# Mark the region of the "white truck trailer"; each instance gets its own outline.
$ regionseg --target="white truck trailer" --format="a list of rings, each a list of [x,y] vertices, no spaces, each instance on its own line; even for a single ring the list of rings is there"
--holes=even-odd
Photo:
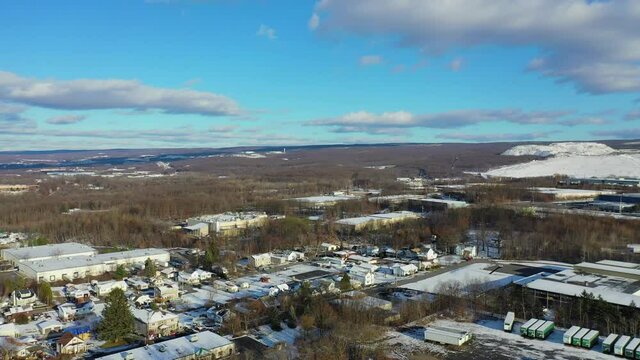
[[[426,341],[436,342],[443,344],[449,344],[453,345],[460,346],[472,339],[472,335],[470,332],[456,329],[441,327],[430,326],[425,328],[424,336]]]
[[[503,325],[504,331],[511,332],[515,318],[515,316],[514,312],[508,312],[505,318],[504,323],[504,327]]]

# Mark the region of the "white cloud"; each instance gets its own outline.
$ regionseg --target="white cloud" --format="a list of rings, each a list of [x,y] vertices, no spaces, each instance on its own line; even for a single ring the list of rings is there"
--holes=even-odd
[[[453,133],[444,133],[436,135],[436,138],[442,139],[478,142],[489,142],[512,141],[521,141],[534,140],[547,137],[553,133],[551,132],[516,133],[501,133],[479,134],[472,134],[455,132]]]
[[[67,110],[114,109],[145,110],[156,109],[166,113],[185,113],[215,116],[236,115],[240,113],[238,105],[230,98],[217,94],[187,89],[173,89],[148,86],[136,80],[106,79],[84,79],[70,80],[38,79],[22,77],[9,72],[0,72],[0,100],[40,107]]]
[[[359,61],[360,65],[365,66],[376,65],[381,64],[383,60],[382,56],[378,55],[365,55],[360,57]]]
[[[377,0],[322,0],[316,3],[314,13],[324,17],[318,28],[339,34],[346,32],[364,36],[386,39],[396,39],[399,46],[413,46],[428,55],[438,55],[455,49],[485,46],[534,47],[540,49],[540,54],[530,62],[528,68],[560,82],[571,82],[581,91],[592,93],[631,92],[640,92],[640,5],[640,1],[632,0],[598,1],[576,0],[413,0],[398,1]]]
[[[46,120],[47,123],[51,124],[60,125],[64,125],[77,123],[86,119],[86,115],[67,114],[69,115],[64,115],[52,117]]]
[[[309,29],[313,31],[313,30],[317,29],[320,24],[320,18],[317,13],[313,13],[308,22],[308,25]]]
[[[277,38],[276,34],[276,30],[270,27],[263,24],[261,24],[256,34],[258,36],[265,37],[271,40],[275,40]]]
[[[341,133],[348,132],[360,132],[374,134],[380,134],[382,129],[388,133],[392,129],[398,129],[419,127],[428,128],[457,128],[481,123],[494,122],[506,122],[518,124],[562,124],[562,120],[573,112],[565,111],[525,111],[518,109],[506,109],[490,110],[472,109],[470,110],[455,110],[437,113],[415,114],[406,111],[386,112],[379,114],[363,111],[348,113],[339,117],[320,119],[309,121],[308,125],[332,127],[332,131]]]

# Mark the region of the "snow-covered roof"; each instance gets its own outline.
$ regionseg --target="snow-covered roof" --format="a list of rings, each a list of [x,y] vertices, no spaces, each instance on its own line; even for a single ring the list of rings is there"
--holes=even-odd
[[[539,279],[532,282],[527,285],[528,288],[543,291],[571,296],[580,296],[585,291],[592,294],[596,297],[601,296],[606,301],[610,303],[627,306],[633,301],[637,304],[640,304],[640,296],[616,291],[608,287],[591,287],[572,284],[544,279]]]
[[[202,350],[207,351],[230,345],[231,341],[217,334],[210,331],[206,331],[150,345],[129,350],[98,358],[108,360],[122,360],[128,357],[138,360],[172,360],[187,357],[185,356],[196,354]]]
[[[144,323],[154,323],[160,321],[168,320],[176,318],[177,319],[179,315],[166,311],[156,311],[143,309],[131,308],[131,312],[135,318]]]
[[[25,259],[23,260],[35,259],[54,258],[78,256],[92,254],[97,254],[97,251],[91,247],[83,244],[72,242],[56,244],[51,244],[39,246],[8,249],[3,250],[3,254],[10,255],[17,259]]]

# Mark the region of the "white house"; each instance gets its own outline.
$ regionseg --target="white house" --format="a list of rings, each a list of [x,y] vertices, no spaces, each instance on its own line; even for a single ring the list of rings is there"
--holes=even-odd
[[[128,287],[126,282],[122,280],[118,281],[107,281],[94,283],[92,286],[93,291],[95,292],[97,296],[105,296],[109,294],[113,290],[117,288],[121,289],[122,291],[126,291]]]
[[[25,289],[23,290],[16,290],[12,292],[11,297],[13,306],[24,306],[36,303],[37,302],[37,298],[34,292],[29,289]]]
[[[192,276],[197,276],[197,277],[200,281],[204,281],[212,278],[213,273],[211,272],[200,269],[196,269],[192,274]]]
[[[264,253],[262,254],[257,254],[249,256],[250,264],[252,267],[257,268],[268,266],[271,265],[271,254],[269,253]]]
[[[290,251],[285,254],[288,262],[292,262],[302,260],[304,260],[305,256],[305,254],[301,252],[295,251]]]
[[[354,271],[353,267],[349,273],[349,275],[351,280],[359,282],[362,286],[370,286],[374,284],[375,282],[375,276],[373,272],[372,271],[368,271],[365,269],[359,269]]]
[[[414,264],[395,264],[392,266],[393,274],[396,276],[409,276],[414,274],[417,273],[418,269]]]
[[[200,278],[199,278],[197,273],[178,272],[178,282],[182,284],[186,284],[195,285],[200,284]]]

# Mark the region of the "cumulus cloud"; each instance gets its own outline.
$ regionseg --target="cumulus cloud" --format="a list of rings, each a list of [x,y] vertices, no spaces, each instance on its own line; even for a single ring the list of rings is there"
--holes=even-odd
[[[359,61],[360,65],[365,66],[377,65],[383,62],[383,57],[379,55],[365,55],[360,57]]]
[[[6,101],[26,105],[65,110],[116,109],[143,110],[156,109],[166,113],[187,114],[197,114],[213,116],[236,115],[240,113],[238,105],[231,99],[221,95],[188,89],[173,89],[148,86],[136,80],[106,79],[85,79],[69,80],[39,79],[22,77],[10,72],[0,72],[0,101]]]
[[[27,107],[19,104],[9,103],[0,102],[0,121],[5,122],[15,122],[23,120],[22,113],[27,110]]]
[[[257,36],[265,37],[271,40],[275,40],[277,38],[276,34],[276,30],[270,27],[263,24],[261,24],[257,32],[256,33]]]
[[[603,125],[611,123],[609,120],[599,117],[578,117],[572,119],[564,120],[559,123],[562,125],[568,126],[589,125]]]
[[[485,46],[534,47],[540,49],[540,54],[528,64],[528,69],[561,82],[571,82],[581,91],[597,94],[616,92],[640,92],[640,1],[632,0],[598,1],[580,0],[420,0],[393,1],[383,0],[322,0],[317,2],[313,12],[324,18],[318,29],[338,33],[352,33],[362,36],[397,39],[398,46],[412,46],[429,55],[438,55],[454,49]]]
[[[397,129],[417,127],[432,128],[457,128],[480,123],[495,122],[507,122],[519,124],[551,124],[558,123],[572,112],[566,111],[525,111],[518,109],[506,109],[490,110],[473,109],[469,110],[456,110],[437,113],[415,114],[406,111],[386,112],[378,114],[365,111],[352,112],[338,117],[312,120],[307,123],[308,125],[333,127],[334,132],[363,132],[373,134],[379,134],[381,129]]]
[[[515,141],[523,141],[534,140],[547,137],[552,134],[549,132],[518,133],[503,133],[481,134],[472,134],[455,132],[453,133],[444,133],[436,135],[436,138],[450,140],[455,140],[477,142],[486,142]]]
[[[68,114],[69,115],[64,115],[52,117],[46,120],[47,123],[51,124],[60,125],[64,125],[77,123],[86,119],[86,115],[82,115]]]

